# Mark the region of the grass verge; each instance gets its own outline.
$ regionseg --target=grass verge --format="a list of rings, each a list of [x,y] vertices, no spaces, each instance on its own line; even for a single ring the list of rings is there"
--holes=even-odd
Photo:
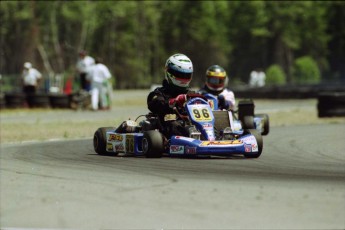
[[[69,110],[33,109],[2,110],[0,114],[2,118],[6,117],[5,121],[0,120],[0,139],[1,143],[17,142],[16,143],[34,140],[39,141],[43,141],[53,139],[65,139],[88,138],[92,138],[94,133],[99,127],[110,126],[116,127],[125,119],[127,119],[126,115],[119,116],[119,111],[124,111],[123,114],[130,114],[129,109],[135,110],[146,103],[146,97],[140,96],[145,94],[139,92],[138,95],[129,94],[121,97],[126,100],[115,99],[113,102],[114,109],[116,105],[117,110],[105,113],[101,112],[93,112],[80,113]],[[336,124],[345,125],[345,117],[318,118],[316,109],[314,105],[316,101],[308,101],[307,106],[303,107],[293,108],[289,110],[282,111],[278,110],[274,112],[269,112],[270,122],[271,127],[298,125]],[[269,101],[258,101],[258,109],[262,105],[274,103],[280,103]],[[41,119],[45,116],[49,116],[54,119]],[[136,116],[140,114],[131,114],[131,116]]]

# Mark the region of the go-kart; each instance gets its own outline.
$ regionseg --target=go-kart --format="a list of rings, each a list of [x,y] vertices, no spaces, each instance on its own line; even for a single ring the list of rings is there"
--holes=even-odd
[[[269,131],[269,118],[268,114],[254,114],[254,110],[255,106],[253,101],[250,99],[246,100],[243,100],[239,101],[238,106],[238,110],[236,111],[232,111],[233,118],[233,122],[235,127],[239,127],[244,126],[244,128],[249,129],[254,129],[258,130],[261,134],[262,135],[268,135]],[[212,94],[208,93],[202,95],[206,98],[214,112],[219,110],[219,109],[218,105],[219,101],[218,97]]]
[[[102,127],[97,130],[94,135],[93,142],[95,152],[101,155],[118,155],[120,152],[123,155],[144,156],[150,158],[159,158],[164,155],[173,156],[230,156],[236,154],[240,154],[247,158],[256,158],[261,155],[263,148],[263,140],[260,132],[255,129],[250,128],[246,128],[246,124],[242,125],[237,122],[234,122],[231,111],[213,111],[209,103],[205,97],[199,94],[187,95],[188,99],[182,108],[175,108],[175,114],[169,114],[164,118],[165,122],[177,120],[183,123],[189,134],[188,136],[165,136],[162,132],[164,129],[164,125],[157,116],[151,113],[139,116],[136,120],[128,120],[123,122],[117,128],[111,127]],[[137,122],[139,118],[145,116],[144,120]]]

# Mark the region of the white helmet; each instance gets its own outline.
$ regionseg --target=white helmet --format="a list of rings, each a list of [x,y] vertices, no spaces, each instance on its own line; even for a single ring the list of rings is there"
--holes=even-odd
[[[25,62],[24,64],[24,68],[28,69],[32,68],[32,64],[29,62]]]
[[[193,65],[191,61],[186,55],[182,54],[174,54],[167,59],[165,66],[165,77],[169,84],[173,85],[178,87],[187,88],[192,79],[193,69]]]

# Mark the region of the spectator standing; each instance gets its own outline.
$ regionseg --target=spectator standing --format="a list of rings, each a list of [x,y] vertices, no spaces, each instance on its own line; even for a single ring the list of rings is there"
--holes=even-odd
[[[90,56],[88,56],[86,51],[84,50],[83,50],[79,52],[79,58],[76,65],[76,68],[78,72],[79,76],[80,83],[80,87],[82,90],[89,91],[91,90],[91,86],[87,79],[86,79],[88,71],[89,71],[90,67],[91,66],[95,64],[95,59]]]
[[[102,59],[100,58],[96,58],[96,64],[93,65],[90,69],[87,75],[87,79],[91,84],[91,99],[92,109],[94,110],[98,110],[100,104],[100,109],[104,110],[110,108],[110,101],[111,95],[110,86],[109,88],[110,83],[109,81],[111,77],[111,74],[108,68],[103,64],[102,63]]]
[[[22,72],[23,91],[26,94],[34,94],[36,93],[42,78],[42,75],[37,69],[33,68],[31,63],[29,62],[25,62],[24,65],[23,74]]]
[[[262,69],[256,69],[258,70],[253,70],[250,74],[249,86],[252,87],[261,87],[265,86],[265,82],[266,76]]]

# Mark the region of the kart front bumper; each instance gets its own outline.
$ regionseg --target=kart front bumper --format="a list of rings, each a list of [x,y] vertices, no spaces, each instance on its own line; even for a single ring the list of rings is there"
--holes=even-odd
[[[170,145],[169,152],[170,155],[193,155],[208,156],[212,155],[223,156],[229,156],[235,154],[247,154],[254,153],[258,152],[258,145],[256,140],[253,135],[249,134],[237,140],[225,140],[209,141],[199,140],[191,138],[179,136],[173,136],[170,141]]]

